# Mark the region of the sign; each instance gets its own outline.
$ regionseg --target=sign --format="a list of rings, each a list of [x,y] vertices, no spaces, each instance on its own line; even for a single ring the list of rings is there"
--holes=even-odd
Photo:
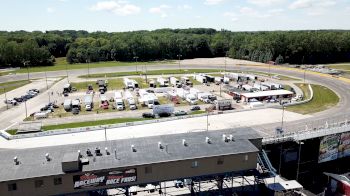
[[[153,108],[153,114],[157,115],[156,114],[166,113],[170,114],[174,112],[174,106],[172,105],[154,105]]]
[[[79,189],[95,187],[111,185],[116,185],[128,183],[137,181],[137,174],[136,169],[128,169],[126,170],[119,170],[106,172],[92,173],[86,173],[82,175],[77,175],[73,176],[74,189]]]
[[[338,149],[340,137],[339,133],[335,135],[332,135],[323,137],[321,141],[320,142],[319,156],[318,163],[320,163],[329,161],[334,160],[338,158]]]
[[[341,158],[345,157],[350,156],[350,133],[342,133],[340,137],[340,139],[338,149],[338,158]]]

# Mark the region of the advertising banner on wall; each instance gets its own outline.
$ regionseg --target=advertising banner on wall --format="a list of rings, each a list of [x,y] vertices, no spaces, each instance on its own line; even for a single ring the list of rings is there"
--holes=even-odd
[[[332,135],[323,137],[320,142],[319,155],[318,163],[326,162],[329,161],[334,160],[338,158],[338,149],[340,137],[339,133],[335,135]]]
[[[106,172],[86,173],[81,175],[77,175],[73,176],[74,189],[79,189],[95,187],[111,185],[117,185],[126,183],[135,182],[137,181],[137,174],[136,169],[127,169],[125,170],[118,170]]]
[[[340,140],[338,150],[338,158],[342,158],[345,157],[350,156],[350,133],[342,133],[340,136]]]

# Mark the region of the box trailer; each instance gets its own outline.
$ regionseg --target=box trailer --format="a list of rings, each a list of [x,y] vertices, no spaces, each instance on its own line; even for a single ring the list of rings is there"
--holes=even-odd
[[[160,87],[168,87],[169,85],[169,81],[163,78],[164,77],[159,77],[157,80],[158,84],[159,82]]]
[[[87,111],[91,111],[93,107],[93,96],[90,94],[89,94],[85,96],[84,99],[85,110]]]
[[[216,107],[217,110],[231,110],[232,108],[232,100],[230,99],[224,99],[222,100],[215,100],[214,103]]]
[[[66,99],[64,102],[63,107],[64,105],[64,110],[68,112],[69,111],[71,111],[72,107],[72,100],[70,99]]]
[[[203,83],[207,83],[207,80],[205,76],[199,74],[195,74],[194,76],[195,80],[197,80],[199,82],[205,84]]]
[[[175,77],[170,77],[170,82],[174,87],[181,88],[181,84],[179,80]]]

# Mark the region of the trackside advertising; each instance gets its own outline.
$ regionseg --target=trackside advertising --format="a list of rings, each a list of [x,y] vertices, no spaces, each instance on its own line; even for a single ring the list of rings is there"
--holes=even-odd
[[[348,131],[347,133],[337,134],[323,137],[320,142],[319,155],[318,163],[319,162],[320,163],[329,161],[334,160],[338,158],[342,158],[345,157],[350,156],[350,134]]]
[[[91,173],[86,173],[82,175],[79,175],[73,176],[74,189],[79,189],[95,187],[112,185],[116,185],[128,183],[137,181],[137,174],[136,169],[128,169],[126,170],[119,170],[107,172]]]

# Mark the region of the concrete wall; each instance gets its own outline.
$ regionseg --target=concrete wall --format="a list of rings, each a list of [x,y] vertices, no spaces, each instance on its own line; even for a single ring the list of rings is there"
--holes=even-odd
[[[166,181],[185,178],[230,172],[255,169],[257,162],[257,152],[234,155],[221,156],[220,158],[223,158],[223,164],[218,165],[218,157],[187,160],[178,161],[131,167],[129,168],[137,168],[137,182],[122,185],[123,187],[132,185],[150,183],[160,181]],[[1,196],[12,196],[35,195],[39,196],[42,195],[54,195],[72,193],[81,193],[78,195],[85,195],[84,191],[97,189],[112,188],[117,186],[103,186],[86,189],[73,189],[73,176],[76,175],[84,174],[84,172],[78,173],[71,173],[59,176],[54,176],[21,180],[12,182],[4,182],[0,183],[0,190]],[[8,184],[17,183],[17,191],[8,191]],[[35,188],[35,180],[40,179],[44,181],[44,185],[39,188]],[[54,185],[54,177],[62,177],[62,185]],[[145,172],[145,168],[150,166],[152,167],[152,172],[147,174]],[[198,163],[198,167],[193,168],[191,164],[196,160]],[[125,168],[116,168],[111,170],[123,169]],[[246,155],[248,159],[246,161]]]

